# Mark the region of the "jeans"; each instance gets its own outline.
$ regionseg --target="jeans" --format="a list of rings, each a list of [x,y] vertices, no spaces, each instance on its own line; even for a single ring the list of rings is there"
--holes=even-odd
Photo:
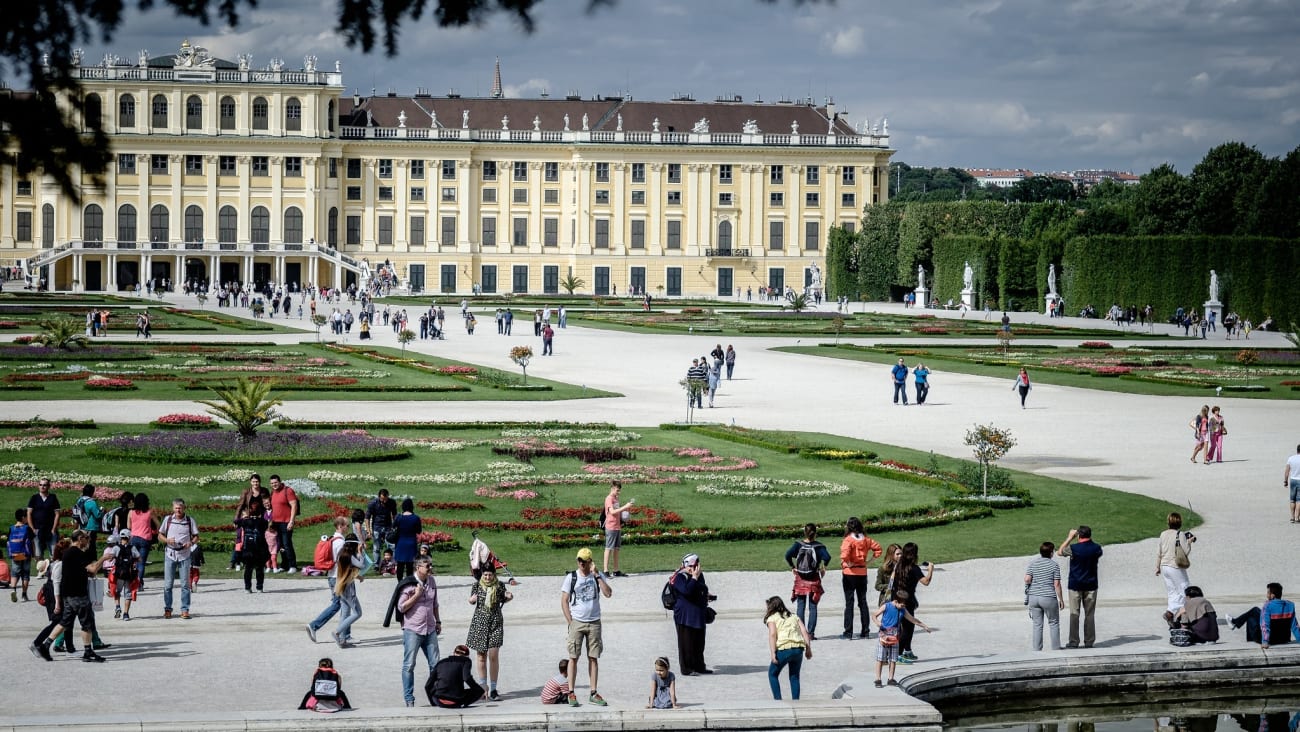
[[[439,648],[437,635],[432,632],[426,635],[419,634],[408,630],[403,630],[403,652],[402,677],[404,700],[409,703],[414,701],[414,669],[418,654],[422,651],[425,656],[430,674],[439,658]]]
[[[845,597],[845,604],[843,628],[845,634],[852,634],[855,604],[861,618],[861,632],[863,636],[869,634],[869,609],[866,598],[867,580],[867,575],[856,575],[842,574],[842,585]]]
[[[928,382],[920,382],[915,384],[916,400],[918,404],[924,404],[929,390]]]
[[[283,566],[287,569],[296,569],[297,565],[296,560],[296,554],[292,543],[293,531],[286,522],[273,522],[272,525],[277,535],[277,541],[283,554]]]
[[[1051,639],[1051,650],[1060,650],[1059,603],[1055,597],[1050,597],[1031,595],[1028,599],[1029,612],[1032,623],[1032,632],[1031,639],[1033,650],[1038,651],[1043,650],[1043,624],[1046,617]]]
[[[341,602],[340,597],[334,593],[336,578],[328,576],[327,580],[331,598],[330,604],[309,624],[314,630],[318,630],[331,620],[340,610]]]
[[[769,665],[768,678],[774,700],[782,699],[779,678],[781,670],[788,665],[791,694],[791,698],[797,701],[800,697],[800,674],[804,651],[803,647],[798,647],[777,651],[776,656],[777,662]]]
[[[352,582],[339,597],[341,610],[341,617],[337,632],[338,637],[346,640],[350,638],[350,627],[362,616],[362,610],[356,590],[356,585]]]
[[[188,612],[191,593],[189,581],[191,563],[189,556],[182,560],[177,560],[167,557],[164,563],[164,582],[163,593],[164,611],[170,611],[173,607],[173,585],[178,576],[182,584],[181,593],[181,612]]]
[[[796,614],[799,618],[806,626],[810,635],[815,635],[815,630],[817,623],[817,612],[818,603],[809,601],[808,595],[801,595],[796,598]],[[805,619],[805,610],[807,611]]]
[[[378,565],[382,559],[383,552],[389,547],[383,536],[388,529],[381,529],[374,532],[375,534],[372,540],[373,555],[373,564]]]
[[[150,544],[148,540],[133,535],[130,539],[130,546],[136,549],[139,555],[139,560],[137,566],[137,576],[143,585],[145,574],[145,569],[150,548]]]
[[[727,380],[731,380],[734,369],[734,363],[726,363],[726,376]]]
[[[38,559],[44,556],[52,556],[54,547],[57,542],[57,537],[54,533],[52,528],[42,528],[35,531],[34,552],[34,556]]]
[[[894,382],[894,391],[893,402],[897,404],[901,395],[902,402],[905,406],[908,402],[906,390],[906,381],[902,382]]]
[[[1069,595],[1070,618],[1069,623],[1069,645],[1077,646],[1080,640],[1079,631],[1080,610],[1082,609],[1084,630],[1083,635],[1083,643],[1085,647],[1093,647],[1095,639],[1095,610],[1097,590],[1080,591],[1070,590]]]

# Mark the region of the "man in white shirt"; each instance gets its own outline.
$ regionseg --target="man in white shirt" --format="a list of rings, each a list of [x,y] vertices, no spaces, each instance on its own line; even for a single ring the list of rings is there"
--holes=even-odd
[[[580,705],[575,693],[577,676],[577,662],[585,640],[588,660],[590,683],[589,703],[599,706],[607,706],[606,702],[598,692],[598,659],[603,649],[602,641],[600,611],[600,596],[612,597],[612,590],[602,574],[595,569],[591,550],[585,547],[577,551],[577,569],[564,577],[562,588],[561,607],[567,624],[569,705],[575,707]]]
[[[173,608],[173,585],[178,576],[181,582],[181,619],[191,619],[189,611],[191,592],[189,580],[190,574],[190,561],[194,544],[198,537],[197,527],[192,517],[185,514],[186,505],[184,500],[178,498],[173,500],[173,512],[163,520],[159,528],[159,536],[165,544],[164,581],[163,597],[164,603],[164,619],[172,618]]]
[[[1300,445],[1297,445],[1296,453],[1289,458],[1284,469],[1284,486],[1289,487],[1290,499],[1290,517],[1291,523],[1300,523]]]

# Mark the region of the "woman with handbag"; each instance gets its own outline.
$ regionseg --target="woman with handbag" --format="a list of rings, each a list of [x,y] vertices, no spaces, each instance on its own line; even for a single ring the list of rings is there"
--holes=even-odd
[[[394,558],[397,563],[397,572],[396,577],[399,583],[404,576],[414,575],[414,562],[418,548],[418,536],[421,530],[421,518],[413,512],[414,504],[412,498],[406,497],[401,504],[401,513],[396,517],[394,528],[390,530],[388,540],[394,547]]]
[[[1190,566],[1190,555],[1191,545],[1197,538],[1190,532],[1182,532],[1182,518],[1179,512],[1170,512],[1167,517],[1167,529],[1161,533],[1158,546],[1156,574],[1164,579],[1167,595],[1167,607],[1163,617],[1170,628],[1175,627],[1174,617],[1185,605],[1185,591],[1190,582],[1187,571]]]
[[[1226,425],[1221,413],[1220,407],[1216,405],[1212,408],[1209,423],[1209,447],[1206,452],[1204,464],[1208,465],[1212,461],[1219,463],[1223,462],[1222,446],[1223,438],[1227,433]]]

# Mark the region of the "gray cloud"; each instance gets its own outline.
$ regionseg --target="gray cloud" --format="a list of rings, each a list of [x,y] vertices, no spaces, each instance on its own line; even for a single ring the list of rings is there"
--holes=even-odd
[[[888,115],[898,160],[925,165],[993,165],[1046,170],[1093,166],[1144,171],[1167,160],[1186,173],[1213,145],[1237,139],[1281,156],[1300,143],[1300,15],[1289,0],[1073,0],[1062,3],[1016,0],[799,3],[750,0],[622,2],[587,13],[585,1],[547,0],[538,7],[536,33],[525,36],[512,19],[499,16],[474,29],[440,29],[428,16],[403,28],[398,57],[350,51],[335,33],[336,0],[262,0],[237,30],[206,28],[159,11],[130,11],[110,47],[87,47],[90,60],[109,50],[132,59],[141,47],[157,55],[173,51],[186,36],[228,59],[249,51],[259,67],[275,56],[296,67],[309,52],[328,68],[341,59],[348,90],[411,93],[418,87],[474,95],[489,92],[494,58],[500,57],[507,94],[630,93],[638,99],[665,99],[684,92],[706,100],[725,93],[766,99],[832,96],[853,122]]]

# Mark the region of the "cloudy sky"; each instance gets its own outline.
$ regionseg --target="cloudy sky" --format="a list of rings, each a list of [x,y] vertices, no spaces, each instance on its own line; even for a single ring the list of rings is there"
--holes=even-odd
[[[1141,173],[1167,161],[1186,174],[1214,144],[1235,140],[1256,146],[1268,156],[1282,156],[1300,143],[1300,15],[1293,0],[847,0],[801,3],[789,0],[621,0],[588,14],[586,0],[543,0],[535,15],[537,31],[527,36],[513,19],[500,15],[479,28],[441,29],[428,17],[404,26],[397,57],[349,51],[334,30],[338,0],[261,0],[235,30],[207,28],[159,9],[129,13],[110,45],[85,48],[92,64],[109,51],[133,59],[143,47],[155,55],[173,52],[185,36],[228,60],[249,51],[258,69],[275,56],[300,69],[304,54],[316,54],[325,69],[341,59],[348,90],[412,93],[421,86],[436,94],[484,95],[490,90],[493,61],[499,56],[507,96],[622,94],[658,101],[687,92],[700,100],[734,94],[750,99],[832,98],[854,123],[888,117],[897,159],[917,166],[1024,167],[1037,171],[1111,167]]]

